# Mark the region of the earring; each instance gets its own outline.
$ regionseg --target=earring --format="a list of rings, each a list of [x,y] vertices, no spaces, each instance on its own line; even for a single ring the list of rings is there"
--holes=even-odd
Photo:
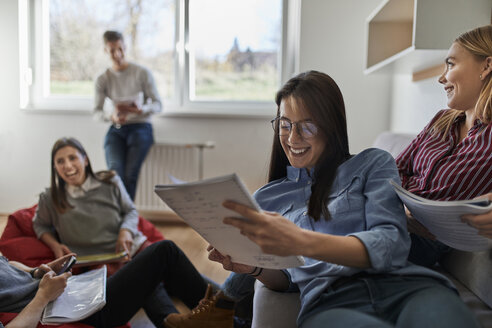
[[[482,74],[480,74],[479,78],[482,79]]]

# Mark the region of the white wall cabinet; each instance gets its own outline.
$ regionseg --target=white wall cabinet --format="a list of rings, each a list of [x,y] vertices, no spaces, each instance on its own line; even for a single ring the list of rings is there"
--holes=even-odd
[[[492,0],[384,0],[367,19],[366,24],[367,39],[365,74],[375,72],[410,73],[422,70],[442,63],[451,44],[458,35],[473,28],[491,23],[492,7]]]

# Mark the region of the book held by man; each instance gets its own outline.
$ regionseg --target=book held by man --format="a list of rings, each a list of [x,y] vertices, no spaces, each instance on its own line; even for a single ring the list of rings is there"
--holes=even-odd
[[[390,182],[399,197],[412,214],[412,216],[428,229],[439,241],[455,249],[466,251],[482,251],[492,248],[492,240],[478,234],[478,230],[462,221],[461,217],[470,214],[476,215],[486,213],[492,211],[492,204],[487,198],[480,198],[468,200],[452,201],[438,201],[426,199],[416,195],[406,190],[392,180]]]
[[[230,255],[233,262],[266,268],[279,269],[299,266],[304,264],[303,258],[299,256],[291,256],[283,257],[263,253],[259,246],[240,233],[239,229],[223,223],[224,217],[238,217],[238,214],[223,207],[222,203],[227,200],[234,201],[261,212],[257,203],[251,196],[240,179],[236,174],[223,176],[189,183],[184,183],[169,185],[156,185],[154,190],[159,197],[187,223],[215,248],[224,255]]]
[[[102,268],[86,272],[82,274],[72,276],[68,278],[66,287],[64,291],[58,298],[51,302],[45,307],[41,320],[41,324],[55,324],[79,321],[88,317],[102,308],[106,303],[106,280],[107,270],[105,265]]]

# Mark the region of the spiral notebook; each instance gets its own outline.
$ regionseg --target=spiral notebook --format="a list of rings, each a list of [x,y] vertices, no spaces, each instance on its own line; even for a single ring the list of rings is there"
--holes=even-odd
[[[303,258],[299,256],[291,256],[283,257],[263,253],[259,246],[240,233],[239,229],[223,223],[223,218],[228,216],[237,217],[238,214],[223,207],[222,203],[226,200],[234,201],[260,211],[261,209],[249,193],[242,182],[236,174],[233,174],[189,183],[184,183],[169,185],[156,185],[154,189],[157,195],[189,225],[222,254],[231,256],[233,262],[266,268],[279,269],[299,266],[304,264]]]

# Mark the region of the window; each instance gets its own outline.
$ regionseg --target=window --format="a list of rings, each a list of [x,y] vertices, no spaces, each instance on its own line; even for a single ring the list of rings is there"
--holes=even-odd
[[[21,76],[26,77],[22,80],[21,103],[25,107],[51,109],[77,109],[89,112],[93,108],[94,79],[111,63],[104,51],[102,35],[105,30],[111,29],[123,32],[127,49],[126,55],[128,59],[148,67],[153,73],[166,113],[185,113],[260,114],[271,105],[276,91],[284,81],[294,73],[296,64],[299,0],[104,0],[19,0],[20,22],[28,25],[21,30]]]

